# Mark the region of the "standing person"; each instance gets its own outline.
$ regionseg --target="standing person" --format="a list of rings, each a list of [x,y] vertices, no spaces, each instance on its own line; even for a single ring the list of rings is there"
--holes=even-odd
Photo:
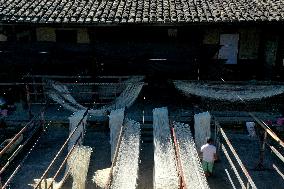
[[[202,159],[202,166],[205,173],[205,176],[212,176],[213,171],[214,161],[217,160],[216,149],[216,148],[213,144],[213,140],[211,138],[207,138],[207,143],[205,144],[201,147]]]

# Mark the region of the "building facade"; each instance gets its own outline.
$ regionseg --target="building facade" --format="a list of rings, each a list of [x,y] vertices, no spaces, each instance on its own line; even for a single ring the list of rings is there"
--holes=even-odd
[[[222,78],[229,80],[283,80],[284,74],[284,34],[283,30],[284,10],[284,2],[273,0],[268,2],[260,1],[247,4],[246,1],[208,1],[200,0],[168,1],[164,0],[138,1],[98,1],[52,0],[39,1],[13,0],[9,1],[1,1],[0,6],[0,52],[2,66],[12,73],[1,73],[3,77],[10,76],[21,70],[25,72],[40,73],[63,73],[78,74],[77,72],[92,74],[138,74],[163,75],[167,77],[192,79],[215,80]]]

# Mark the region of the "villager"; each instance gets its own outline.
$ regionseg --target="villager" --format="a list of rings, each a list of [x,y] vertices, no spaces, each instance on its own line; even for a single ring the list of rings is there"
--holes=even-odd
[[[216,148],[213,144],[213,140],[211,138],[207,138],[207,143],[205,144],[201,147],[202,159],[202,166],[206,177],[211,176],[212,176],[213,172],[214,161],[217,160],[216,149]]]

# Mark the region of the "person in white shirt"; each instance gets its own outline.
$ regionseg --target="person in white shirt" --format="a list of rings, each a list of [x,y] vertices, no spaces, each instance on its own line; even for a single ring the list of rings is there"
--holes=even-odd
[[[211,138],[207,138],[207,143],[205,144],[201,147],[202,159],[202,166],[205,173],[205,176],[211,176],[213,172],[214,161],[217,160],[216,149],[216,148],[213,144],[213,140]]]

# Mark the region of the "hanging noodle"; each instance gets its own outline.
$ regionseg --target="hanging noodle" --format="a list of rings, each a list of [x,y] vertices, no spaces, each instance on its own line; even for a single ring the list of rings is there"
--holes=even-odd
[[[75,147],[69,159],[68,160],[68,167],[70,167],[70,172],[73,179],[72,188],[73,189],[85,189],[86,180],[89,167],[90,159],[92,151],[92,148],[87,146],[78,146],[76,147]]]
[[[205,177],[198,154],[190,129],[189,125],[177,122],[173,122],[173,124],[175,128],[175,130],[177,141],[179,148],[179,152],[184,179],[186,186],[187,189],[209,189],[208,183]]]
[[[176,88],[186,95],[194,95],[214,99],[220,100],[235,101],[242,101],[257,100],[274,96],[284,93],[284,85],[251,85],[247,84],[243,85],[231,84],[221,84],[199,83],[195,82],[177,81],[173,81]]]
[[[70,139],[68,145],[68,151],[70,150],[79,138],[80,138],[80,141],[79,139],[78,144],[82,144],[83,139],[85,131],[85,127],[87,119],[87,117],[86,115],[78,127],[75,132]],[[74,112],[69,118],[69,133],[72,133],[83,117],[85,112],[85,110],[79,110],[81,111]]]
[[[126,80],[121,82],[121,85],[106,85],[98,86],[98,90],[99,94],[102,94],[102,96],[107,97],[113,96],[114,93],[118,94],[122,92],[126,87],[127,85],[141,82],[144,78],[144,76],[131,76],[130,78]]]
[[[119,135],[119,133],[121,129],[124,119],[124,108],[120,109],[119,109],[111,111],[109,118],[110,137],[111,151],[111,158],[112,160],[115,152],[115,151]]]
[[[65,85],[60,84],[59,82],[53,82],[52,85],[55,90],[59,92],[61,96],[72,104],[76,106],[81,109],[85,109],[85,107],[81,105],[73,98],[68,89]]]
[[[195,138],[195,142],[198,150],[200,150],[201,146],[205,144],[206,144],[206,139],[207,137],[211,137],[211,132],[210,128],[211,114],[210,116],[209,112],[202,112],[204,113],[195,114],[194,116],[194,120]]]
[[[71,110],[69,111],[75,112],[79,110],[78,108],[74,107],[74,106],[69,104],[65,102],[65,100],[56,93],[52,92],[49,92],[48,95],[51,99],[58,103],[63,107],[66,109]]]
[[[174,147],[171,138],[171,134],[169,124],[168,112],[167,108],[157,108],[153,110],[153,124],[154,146],[154,189],[170,189],[179,188],[179,182]]]
[[[55,179],[52,178],[46,178],[48,179],[43,179],[40,185],[40,188],[43,189],[48,189],[49,187],[53,189],[60,189],[62,186],[62,182],[59,182],[59,183],[53,180]],[[34,179],[33,181],[35,182],[32,184],[28,184],[28,185],[33,187],[34,189],[37,186],[40,180],[41,179]],[[52,188],[51,186],[52,184]]]
[[[113,189],[120,189],[124,188],[131,189],[135,189],[137,186],[138,173],[139,163],[140,138],[140,125],[139,123],[132,120],[127,119],[125,125],[123,132],[121,144],[120,144],[118,156],[116,164],[114,168],[112,182],[110,188]]]
[[[93,109],[89,110],[89,114],[92,115],[99,117],[106,116],[106,112],[112,110],[126,107],[130,107],[135,101],[139,95],[141,91],[144,84],[144,83],[139,82],[137,83],[129,83],[126,87],[122,92],[119,97],[116,98],[113,103],[104,106],[98,109]],[[67,87],[58,84],[54,84],[51,86],[56,87],[56,90],[51,90],[50,88],[47,92],[47,95],[56,102],[63,106],[65,108],[69,110],[74,112],[79,110],[88,109],[76,102],[76,100],[70,95],[62,95],[68,91]],[[141,79],[142,78],[134,78],[133,81],[137,81]]]

